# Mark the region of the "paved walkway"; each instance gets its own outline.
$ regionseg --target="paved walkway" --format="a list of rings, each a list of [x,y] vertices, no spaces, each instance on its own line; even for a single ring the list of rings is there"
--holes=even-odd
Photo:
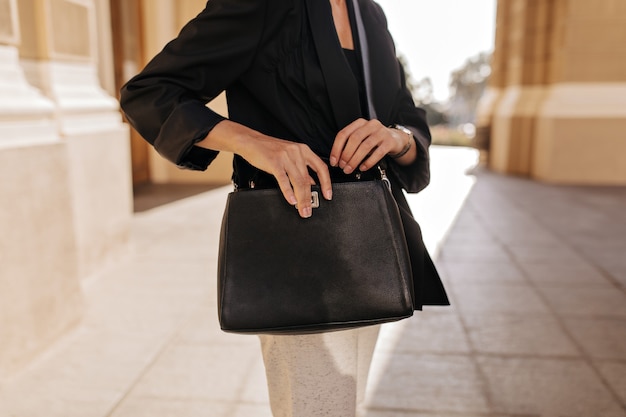
[[[433,185],[410,200],[424,228],[425,237],[446,282],[454,306],[449,308],[432,308],[407,320],[384,327],[376,352],[368,394],[368,417],[626,417],[626,188],[555,187],[484,172],[463,173],[476,159],[472,150],[435,148],[433,152]],[[214,275],[219,224],[227,188],[222,188],[136,215],[128,259],[110,268],[86,285],[86,313],[82,324],[30,367],[0,389],[0,417],[270,417],[257,338],[220,333],[216,323]]]

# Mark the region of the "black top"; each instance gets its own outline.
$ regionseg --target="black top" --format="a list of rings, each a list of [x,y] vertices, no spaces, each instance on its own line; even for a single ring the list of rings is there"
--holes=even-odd
[[[358,84],[339,43],[329,2],[316,0],[210,0],[203,11],[183,28],[178,37],[171,42],[135,77],[122,88],[121,105],[129,121],[138,131],[164,157],[184,168],[205,170],[218,152],[193,146],[224,118],[204,105],[223,91],[227,94],[229,119],[271,136],[304,143],[320,156],[328,156],[337,132],[356,119],[363,116]],[[409,166],[401,166],[389,159],[387,172],[392,182],[410,192],[418,192],[428,184],[430,135],[423,110],[416,107],[406,86],[404,72],[395,55],[395,48],[381,8],[372,0],[358,0],[370,50],[371,95],[377,117],[383,125],[402,124],[412,130],[419,150],[417,160]],[[246,184],[257,171],[237,155],[234,161],[234,181]]]
[[[346,58],[354,76],[358,84],[358,91],[362,117],[369,118],[369,113],[368,108],[367,97],[365,89],[365,84],[362,66],[359,61],[358,55],[356,50],[343,48],[344,55]]]

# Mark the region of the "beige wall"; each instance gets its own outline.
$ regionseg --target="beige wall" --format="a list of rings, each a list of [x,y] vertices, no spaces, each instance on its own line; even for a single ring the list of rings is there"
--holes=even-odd
[[[82,313],[83,303],[78,266],[76,238],[74,232],[73,215],[66,148],[62,142],[0,149],[0,190],[0,199],[3,203],[0,215],[0,327],[0,380],[18,370],[53,342],[79,320]]]
[[[107,36],[108,25],[96,25],[95,0],[0,0],[0,61],[0,166],[0,200],[2,204],[0,215],[0,342],[0,380],[17,371],[79,321],[83,310],[82,282],[118,256],[126,247],[131,217],[130,163],[128,156],[128,128],[121,121],[116,100],[103,90],[98,76],[99,38]],[[4,19],[7,7],[14,19]]]
[[[626,3],[612,0],[498,0],[496,45],[491,85],[480,105],[478,118],[479,132],[489,139],[489,165],[496,171],[527,176],[550,182],[596,184],[626,184],[626,156],[626,135],[621,134],[626,128],[626,50],[623,46],[626,42]]]

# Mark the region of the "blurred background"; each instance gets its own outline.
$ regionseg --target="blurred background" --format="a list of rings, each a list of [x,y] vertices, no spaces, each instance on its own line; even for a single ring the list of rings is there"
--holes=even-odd
[[[425,192],[409,198],[453,301],[453,308],[392,326],[383,334],[367,416],[626,417],[626,47],[626,2],[622,0],[462,0],[417,1],[381,0],[416,102],[426,109],[433,134],[433,183]],[[269,416],[256,343],[222,335],[215,326],[213,276],[219,224],[231,174],[231,155],[221,154],[206,173],[182,171],[159,157],[123,120],[117,101],[119,87],[138,71],[204,7],[204,0],[0,0],[0,403],[0,417],[147,415]],[[221,96],[209,106],[226,115],[225,99]],[[203,219],[202,232],[190,219]],[[226,368],[206,367],[221,362]]]

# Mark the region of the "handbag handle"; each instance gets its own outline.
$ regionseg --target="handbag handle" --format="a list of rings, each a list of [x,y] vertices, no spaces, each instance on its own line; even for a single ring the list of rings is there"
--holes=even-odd
[[[385,168],[384,170],[379,163],[378,165],[377,163],[376,168],[380,176],[379,182],[382,181],[388,189],[391,193],[391,183],[386,174]],[[318,191],[312,190],[311,193],[311,204],[313,209],[319,208],[320,204],[320,199]],[[360,172],[356,174],[356,178],[360,181]],[[253,186],[254,184],[252,183],[250,188],[254,188]],[[298,209],[297,204],[293,206]]]
[[[374,175],[369,179],[375,179],[384,181],[391,190],[391,184],[386,174],[386,160],[382,160],[368,171],[372,171],[377,172],[378,176]],[[254,174],[248,182],[248,188],[253,189],[256,187],[257,177],[260,172],[262,171],[255,167]],[[340,169],[337,167],[331,167],[329,161],[328,157],[318,155],[326,165],[332,169]],[[356,181],[360,181],[362,178],[362,171],[355,171],[352,175]],[[235,189],[238,190],[237,184],[235,184]]]

